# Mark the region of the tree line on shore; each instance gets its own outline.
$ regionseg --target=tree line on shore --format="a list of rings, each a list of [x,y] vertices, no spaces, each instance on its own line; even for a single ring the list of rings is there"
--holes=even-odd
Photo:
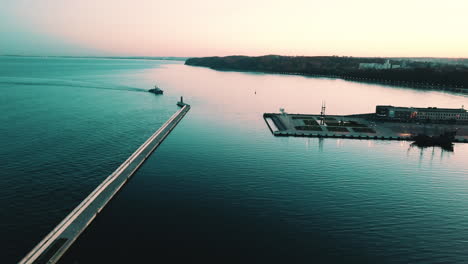
[[[346,79],[353,79],[392,83],[419,86],[458,88],[462,90],[468,90],[468,66],[461,64],[452,64],[436,63],[428,61],[413,61],[410,59],[365,58],[349,57],[327,56],[308,57],[302,56],[286,56],[268,55],[259,57],[237,56],[193,58],[187,59],[185,63],[187,65],[207,67],[218,70],[249,71],[258,72],[292,74],[297,74],[314,76],[327,76],[338,77]],[[360,67],[360,63],[370,63],[383,64],[388,60],[399,67],[383,69],[365,68]]]

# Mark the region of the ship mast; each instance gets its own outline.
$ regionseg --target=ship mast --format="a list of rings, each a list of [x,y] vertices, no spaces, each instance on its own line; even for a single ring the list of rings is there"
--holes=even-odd
[[[325,101],[322,101],[321,111],[320,116],[321,114],[321,125],[324,125],[324,121],[325,117],[326,106]]]

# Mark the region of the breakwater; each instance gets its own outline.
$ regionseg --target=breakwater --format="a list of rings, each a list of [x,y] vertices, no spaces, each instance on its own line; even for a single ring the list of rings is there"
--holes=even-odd
[[[190,109],[190,105],[184,104],[181,109],[172,116],[151,136],[124,162],[111,174],[67,216],[41,241],[18,263],[23,264],[56,263],[60,258],[79,236],[89,225],[114,196],[124,185],[128,180],[138,169],[151,154],[163,141],[182,119]]]

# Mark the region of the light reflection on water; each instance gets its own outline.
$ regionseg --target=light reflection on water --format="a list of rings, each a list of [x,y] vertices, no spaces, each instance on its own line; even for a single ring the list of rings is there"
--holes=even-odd
[[[467,174],[468,144],[456,144],[453,154],[437,148],[422,149],[410,148],[410,142],[311,138],[275,138],[268,129],[262,117],[263,112],[277,112],[281,106],[291,113],[318,113],[323,99],[327,102],[327,114],[347,114],[373,112],[376,104],[389,104],[405,106],[421,106],[456,107],[466,104],[467,97],[449,94],[350,82],[334,79],[213,71],[209,69],[179,65],[170,65],[165,68],[144,71],[141,76],[147,80],[157,79],[169,97],[183,96],[193,106],[189,113],[119,195],[82,237],[65,258],[63,263],[94,260],[129,261],[128,252],[137,253],[142,259],[157,251],[158,258],[171,257],[175,260],[216,260],[229,258],[236,262],[311,262],[399,262],[465,262],[468,258],[464,237],[468,236]]]

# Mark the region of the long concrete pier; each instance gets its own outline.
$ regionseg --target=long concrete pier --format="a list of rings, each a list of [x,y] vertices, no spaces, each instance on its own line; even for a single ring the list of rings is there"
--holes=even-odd
[[[63,220],[18,263],[23,264],[56,263],[66,251],[95,218],[98,214],[151,154],[163,141],[190,109],[190,105],[184,104],[180,104],[181,108],[124,162],[111,174]]]

